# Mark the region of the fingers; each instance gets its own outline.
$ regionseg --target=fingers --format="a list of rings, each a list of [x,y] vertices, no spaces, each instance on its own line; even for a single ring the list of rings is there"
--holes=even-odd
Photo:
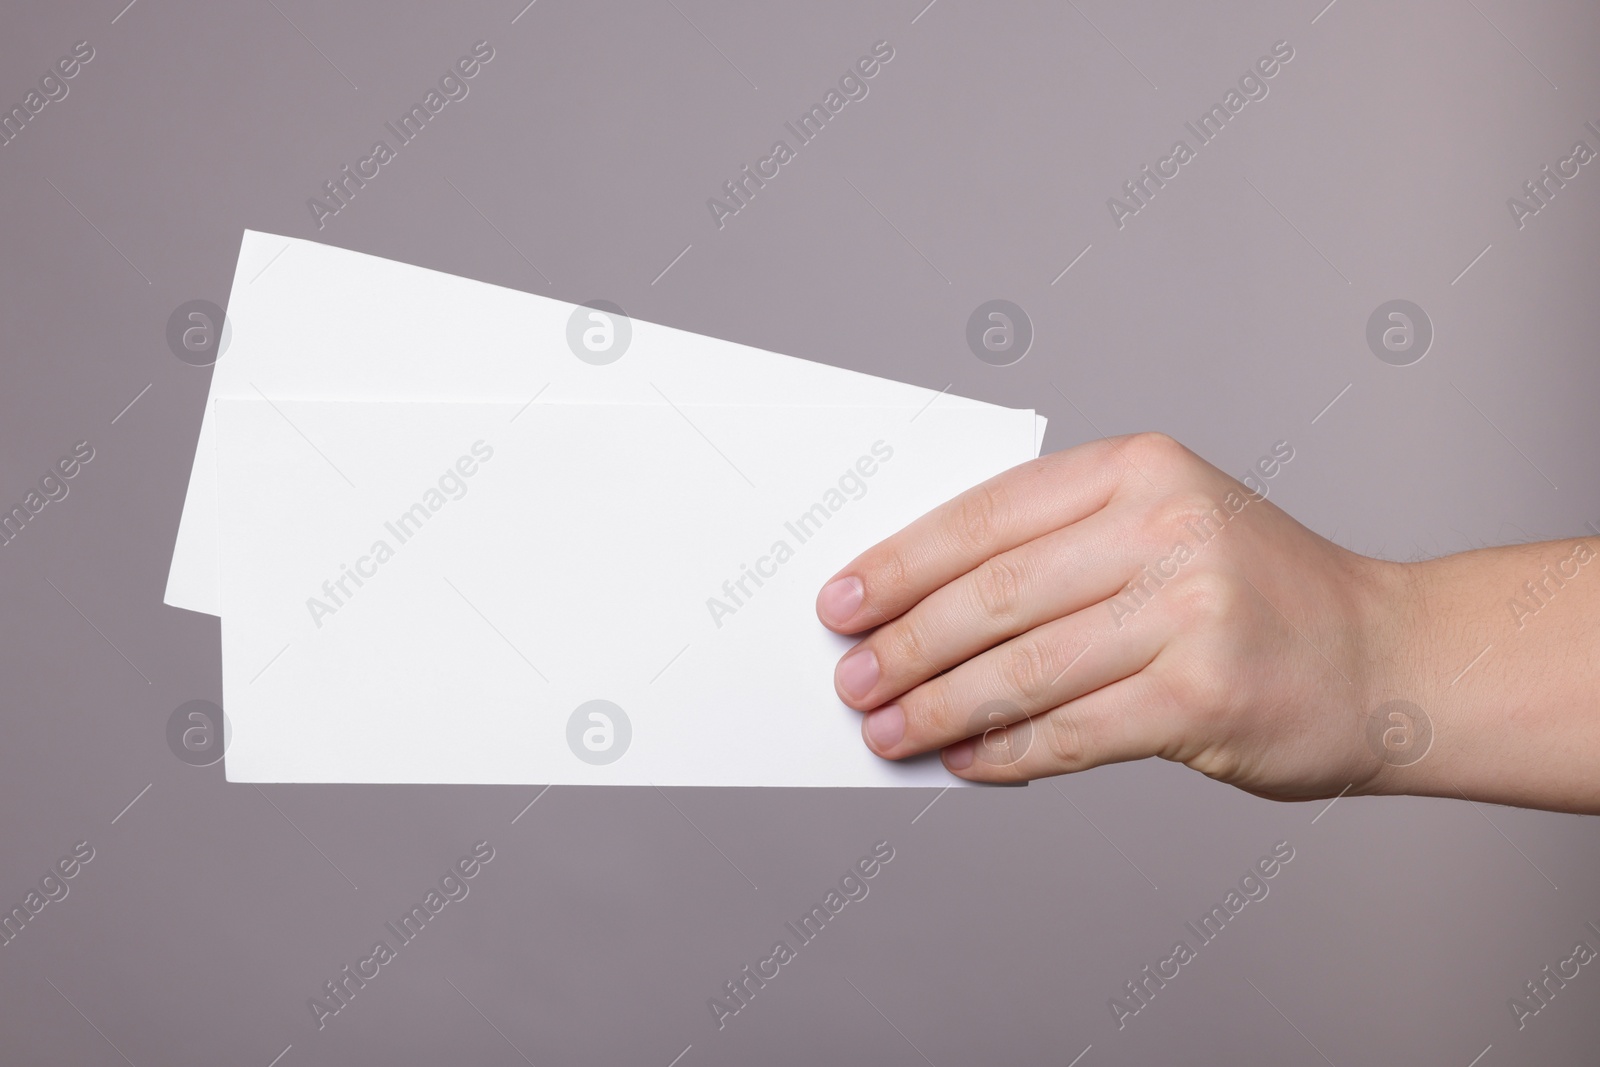
[[[856,558],[820,591],[816,608],[822,623],[840,633],[856,633],[897,617],[934,590],[975,568],[979,563],[1058,528],[1075,523],[1103,508],[1129,469],[1116,441],[1095,441],[1015,467],[946,503]]]
[[[970,736],[1018,722],[1139,672],[1157,656],[1165,642],[1168,625],[1153,611],[1125,620],[1116,619],[1104,602],[1032,630],[910,690],[893,703],[868,713],[863,722],[863,740],[881,757],[896,759],[949,746]]]
[[[1093,767],[1161,755],[1177,744],[1183,725],[1181,710],[1173,706],[1148,669],[1079,697],[1026,720],[991,729],[947,748],[942,757],[947,768],[964,779],[987,782],[1014,782],[1085,770]]]
[[[862,711],[879,706],[946,670],[1004,641],[1116,595],[1143,560],[1143,547],[1130,536],[1115,504],[1072,526],[1052,532],[987,561],[935,591],[898,618],[882,626],[841,659],[835,673],[835,686],[843,702]]]

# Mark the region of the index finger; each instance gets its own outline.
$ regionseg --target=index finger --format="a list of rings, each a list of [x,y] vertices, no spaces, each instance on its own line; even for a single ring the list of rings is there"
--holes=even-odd
[[[825,584],[817,599],[818,618],[831,629],[844,635],[862,631],[898,617],[928,595],[992,557],[1086,517],[1105,507],[1131,466],[1120,439],[1106,439],[1081,445],[1016,466],[950,500],[857,557]]]

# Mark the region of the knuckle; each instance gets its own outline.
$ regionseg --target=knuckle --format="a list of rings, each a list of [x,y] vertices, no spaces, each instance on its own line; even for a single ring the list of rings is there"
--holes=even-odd
[[[902,553],[891,550],[872,562],[863,580],[864,593],[863,608],[883,614],[883,605],[897,603],[902,598],[910,577],[910,565]]]
[[[1213,569],[1205,569],[1187,576],[1176,591],[1176,608],[1181,618],[1188,624],[1212,623],[1230,617],[1239,601],[1238,589],[1231,579]]]
[[[1013,621],[1017,616],[1021,603],[1024,578],[1020,567],[1001,556],[987,561],[978,568],[973,577],[973,591],[979,608],[987,618],[1001,622]]]
[[[1161,468],[1175,466],[1186,461],[1191,454],[1185,446],[1167,434],[1157,431],[1145,431],[1133,435],[1125,445],[1131,456],[1142,465],[1147,464]]]
[[[1004,505],[1000,491],[985,482],[959,498],[954,512],[951,530],[961,547],[970,551],[986,551],[992,543],[999,527]]]
[[[874,642],[879,645],[879,658],[885,673],[903,673],[930,664],[925,648],[925,640],[914,620],[906,618],[888,627]]]
[[[1223,781],[1235,781],[1243,771],[1244,761],[1234,749],[1223,746],[1210,746],[1201,749],[1184,761],[1191,768],[1216,780]]]
[[[1230,700],[1230,687],[1221,672],[1201,666],[1191,666],[1185,669],[1166,671],[1161,681],[1164,700],[1171,707],[1188,717],[1208,716],[1225,710]]]
[[[1217,511],[1221,511],[1220,505],[1198,492],[1184,491],[1171,494],[1151,506],[1147,521],[1149,531],[1163,543],[1175,537],[1188,537],[1194,529],[1205,530],[1218,523]]]
[[[1025,699],[1033,698],[1039,695],[1048,687],[1050,680],[1049,670],[1050,658],[1038,641],[1025,640],[1013,643],[1005,652],[1000,665],[1005,680],[1016,694]]]
[[[1038,717],[1034,720],[1037,725],[1037,731],[1042,734],[1046,748],[1055,764],[1064,770],[1080,769],[1088,763],[1088,754],[1081,724],[1077,718],[1064,709],[1054,713]]]
[[[935,681],[918,687],[900,700],[906,719],[907,739],[923,743],[941,744],[960,739],[960,731],[953,728],[953,713],[947,688]]]

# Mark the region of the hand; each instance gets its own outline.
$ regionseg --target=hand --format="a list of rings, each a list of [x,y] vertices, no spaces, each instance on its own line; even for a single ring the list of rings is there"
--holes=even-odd
[[[893,760],[941,748],[944,765],[962,778],[996,782],[1024,780],[1152,756],[1172,760],[1266,798],[1303,799],[1392,789],[1397,770],[1368,742],[1370,715],[1385,700],[1409,695],[1391,675],[1409,628],[1410,580],[1404,566],[1358,556],[1309,531],[1272,504],[1162,434],[1142,434],[1087,444],[1016,467],[942,506],[856,558],[823,588],[816,605],[822,623],[843,634],[873,631],[839,661],[834,684],[844,703],[865,713],[862,736],[873,752]]]

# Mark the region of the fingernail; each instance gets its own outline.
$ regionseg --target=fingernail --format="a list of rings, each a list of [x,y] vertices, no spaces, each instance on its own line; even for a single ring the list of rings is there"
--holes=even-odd
[[[880,752],[893,748],[903,739],[905,731],[905,722],[903,710],[898,704],[892,704],[867,714],[864,723],[864,730],[872,748]]]
[[[857,612],[864,598],[864,585],[858,577],[850,576],[835,580],[824,587],[820,594],[818,604],[820,613],[825,621],[834,625],[843,625]]]
[[[879,680],[879,665],[875,655],[870,649],[862,648],[848,655],[840,662],[836,670],[837,683],[845,695],[854,700],[863,700]]]
[[[975,743],[969,739],[947,748],[944,753],[945,766],[954,771],[966,770],[973,763],[975,752]]]

